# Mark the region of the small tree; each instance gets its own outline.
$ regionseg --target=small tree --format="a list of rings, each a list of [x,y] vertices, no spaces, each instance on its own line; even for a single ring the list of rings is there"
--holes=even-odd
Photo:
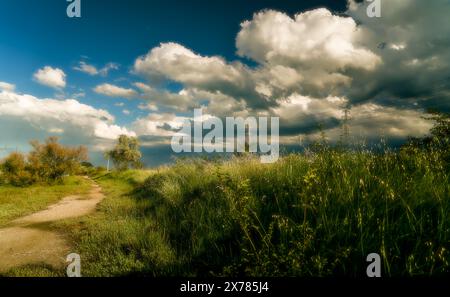
[[[450,114],[441,112],[433,111],[428,111],[426,116],[423,118],[434,122],[433,126],[430,130],[430,135],[422,138],[410,138],[409,144],[417,147],[426,148],[436,148],[441,150],[446,151],[450,149]]]
[[[87,150],[84,146],[74,147],[70,147],[64,146],[58,143],[58,137],[50,137],[42,144],[37,141],[31,141],[30,143],[34,149],[29,154],[28,159],[30,170],[37,179],[45,181],[54,181],[60,179],[65,175],[76,174],[80,168],[80,163],[87,160]]]
[[[418,149],[426,150],[430,152],[432,151],[438,153],[442,158],[446,164],[447,167],[450,168],[450,115],[449,113],[434,111],[428,111],[427,114],[424,118],[428,120],[433,121],[433,126],[430,130],[429,135],[421,138],[410,138],[408,143],[402,147],[403,151],[406,151]]]
[[[17,186],[24,186],[29,185],[35,182],[53,182],[59,180],[65,175],[75,174],[80,173],[81,163],[87,160],[87,150],[84,146],[74,147],[70,147],[64,146],[58,143],[58,138],[54,137],[50,137],[42,144],[37,141],[30,142],[33,148],[31,152],[26,156],[20,153],[13,153],[0,162],[0,177],[7,183]]]
[[[429,117],[426,118],[434,122],[434,126],[430,129],[431,136],[423,140],[423,143],[431,147],[439,152],[445,161],[448,167],[450,167],[450,113],[439,112],[435,111],[429,111]]]
[[[116,169],[121,171],[126,170],[131,167],[132,168],[141,168],[142,164],[141,159],[142,155],[139,149],[139,140],[135,137],[129,137],[125,135],[121,135],[118,140],[113,150],[110,151],[105,154],[105,158],[110,158],[113,162]]]
[[[433,111],[429,111],[430,116],[426,119],[433,121],[435,123],[433,127],[430,131],[434,141],[439,147],[443,147],[448,148],[450,144],[450,114],[441,112]]]

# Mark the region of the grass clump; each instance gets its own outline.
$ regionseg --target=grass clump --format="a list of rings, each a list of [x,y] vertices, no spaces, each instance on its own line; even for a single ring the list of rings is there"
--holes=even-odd
[[[59,277],[63,277],[65,276],[62,271],[55,270],[55,268],[45,264],[34,264],[32,265],[28,265],[12,269],[5,273],[0,275],[2,277],[29,277],[38,278]]]

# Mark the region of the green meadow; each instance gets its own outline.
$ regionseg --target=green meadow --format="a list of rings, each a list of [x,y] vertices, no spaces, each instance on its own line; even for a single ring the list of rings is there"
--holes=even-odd
[[[5,224],[14,219],[42,210],[48,206],[57,202],[64,197],[69,195],[82,194],[87,193],[90,188],[90,182],[78,176],[73,176],[69,177],[66,177],[58,183],[50,184],[37,184],[27,187],[19,187],[8,185],[0,185],[0,226]]]
[[[339,276],[366,277],[366,256],[371,253],[377,253],[382,257],[382,276],[437,276],[448,275],[450,271],[450,199],[449,164],[438,151],[424,151],[414,148],[394,152],[346,151],[325,148],[309,154],[289,154],[273,164],[260,164],[259,159],[249,155],[221,161],[195,160],[183,160],[172,166],[150,171],[135,170],[98,175],[93,178],[103,187],[106,197],[96,214],[82,219],[66,221],[57,225],[71,235],[76,252],[82,256],[83,276],[113,276],[136,275],[159,276]]]
[[[347,146],[343,142],[331,148],[324,140],[308,147],[301,153],[284,153],[276,163],[262,164],[258,155],[247,153],[221,158],[178,159],[174,165],[148,170],[140,169],[126,170],[130,163],[140,168],[138,141],[121,137],[115,153],[133,158],[119,158],[119,169],[109,172],[101,168],[81,166],[82,175],[89,174],[91,179],[64,176],[59,172],[59,178],[49,184],[35,183],[28,186],[14,187],[5,183],[0,186],[0,224],[43,208],[69,194],[87,192],[95,181],[102,189],[104,197],[93,214],[51,223],[50,228],[64,235],[73,252],[81,256],[82,276],[188,276],[327,277],[332,276],[367,277],[368,254],[377,253],[381,259],[381,275],[387,277],[450,276],[450,158],[448,117],[435,117],[436,123],[429,137],[411,140],[399,149],[389,149],[383,144],[371,150],[364,147]],[[36,170],[19,155],[15,154],[3,163],[4,175],[11,181],[26,182]],[[65,272],[39,263],[11,270],[7,275],[64,276]],[[42,177],[52,175],[55,166],[37,166]],[[57,152],[76,154],[84,150],[52,149]],[[58,144],[50,139],[45,146],[59,148]],[[64,161],[58,168],[68,167]]]

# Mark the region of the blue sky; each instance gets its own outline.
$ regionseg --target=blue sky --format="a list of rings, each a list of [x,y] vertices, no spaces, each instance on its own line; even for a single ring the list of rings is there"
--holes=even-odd
[[[0,128],[4,130],[0,146],[11,146],[26,150],[28,138],[44,138],[55,133],[66,143],[73,144],[78,141],[90,147],[94,155],[109,147],[114,135],[124,132],[141,137],[145,151],[157,151],[169,158],[170,150],[167,145],[170,133],[184,117],[191,115],[194,106],[204,105],[206,113],[220,117],[239,115],[266,114],[280,116],[282,140],[291,145],[299,138],[308,140],[316,137],[318,124],[323,122],[332,140],[339,134],[340,109],[350,108],[353,116],[354,134],[366,138],[377,138],[381,133],[396,141],[425,133],[430,126],[419,118],[425,108],[434,107],[445,111],[449,110],[449,24],[444,13],[449,6],[447,0],[437,0],[428,5],[412,0],[395,0],[383,3],[382,18],[370,19],[366,14],[367,3],[340,1],[280,1],[258,0],[234,1],[161,1],[81,0],[82,17],[70,19],[66,15],[67,2],[62,0],[0,0],[0,83],[14,85],[0,92]],[[58,86],[43,82],[47,75],[57,75],[63,73],[64,84]],[[28,110],[17,112],[27,99]],[[35,76],[41,70],[42,77]]]
[[[72,20],[65,15],[68,3],[63,0],[44,0],[40,1],[18,0],[1,0],[0,21],[0,81],[11,81],[24,93],[28,93],[41,97],[53,97],[55,91],[32,81],[32,73],[44,65],[50,65],[63,69],[68,76],[68,93],[79,93],[81,88],[88,96],[79,100],[96,107],[109,109],[116,117],[119,124],[130,123],[133,118],[122,113],[123,108],[116,107],[113,103],[124,102],[129,109],[140,115],[144,113],[137,108],[138,103],[120,99],[106,100],[91,90],[95,85],[103,82],[118,81],[118,85],[126,86],[130,79],[131,66],[136,58],[162,42],[176,42],[184,45],[203,55],[220,55],[229,60],[240,59],[251,65],[251,61],[237,57],[234,42],[241,22],[252,17],[253,13],[263,9],[273,8],[293,14],[299,11],[324,5],[336,10],[345,10],[346,1],[207,1],[203,0],[185,1],[106,0],[82,1],[82,18]],[[81,61],[101,67],[110,62],[118,63],[121,68],[117,71],[111,71],[108,77],[91,77],[72,69]],[[178,89],[177,84],[169,84],[169,88]]]

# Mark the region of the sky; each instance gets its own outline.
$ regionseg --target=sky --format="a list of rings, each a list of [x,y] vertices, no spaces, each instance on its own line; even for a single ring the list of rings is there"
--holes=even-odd
[[[420,117],[430,108],[448,112],[450,108],[450,0],[381,0],[381,18],[370,18],[367,14],[368,1],[273,1],[265,0],[207,1],[81,0],[81,18],[69,18],[66,13],[68,2],[61,0],[0,0],[0,157],[12,150],[28,151],[28,140],[57,136],[67,145],[87,145],[94,163],[103,164],[102,153],[110,148],[120,134],[140,137],[146,165],[155,166],[171,160],[170,140],[183,121],[192,118],[194,108],[202,108],[204,114],[221,118],[233,116],[276,116],[280,118],[280,144],[292,147],[319,138],[321,126],[330,141],[337,141],[342,133],[343,110],[350,111],[349,127],[352,137],[369,141],[385,138],[394,143],[402,142],[409,136],[422,136],[428,132],[431,124]]]

